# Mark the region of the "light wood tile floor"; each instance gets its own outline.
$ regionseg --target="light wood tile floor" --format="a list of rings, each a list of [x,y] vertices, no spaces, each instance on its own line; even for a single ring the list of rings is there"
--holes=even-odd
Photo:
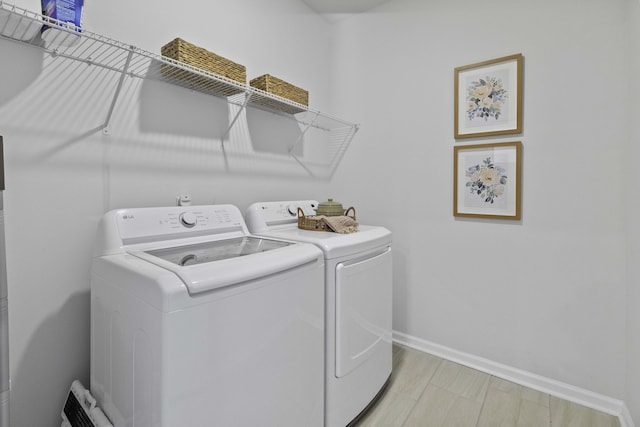
[[[563,400],[422,352],[394,344],[393,363],[393,372],[389,385],[381,398],[353,427],[555,427],[621,427],[618,418],[586,407]]]

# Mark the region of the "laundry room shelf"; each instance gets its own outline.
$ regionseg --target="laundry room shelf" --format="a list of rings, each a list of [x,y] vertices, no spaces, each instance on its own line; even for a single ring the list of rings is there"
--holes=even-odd
[[[79,32],[65,23],[19,7],[0,0],[0,38],[38,47],[54,57],[67,58],[121,73],[103,127],[103,132],[108,135],[112,116],[124,81],[126,77],[161,81],[224,99],[229,103],[240,107],[222,139],[226,137],[244,109],[248,107],[255,108],[291,118],[301,124],[302,134],[301,139],[309,128],[314,128],[329,132],[331,144],[338,142],[342,145],[341,149],[335,150],[334,156],[341,157],[358,129],[358,125],[320,112],[278,96],[242,83],[136,47],[84,29]],[[44,40],[39,29],[45,24],[55,31],[55,35]],[[286,105],[300,112],[293,114],[284,112],[277,108],[278,105]],[[238,93],[231,96],[220,95],[227,93]],[[302,141],[295,141],[294,148]],[[194,78],[183,78],[186,74]]]

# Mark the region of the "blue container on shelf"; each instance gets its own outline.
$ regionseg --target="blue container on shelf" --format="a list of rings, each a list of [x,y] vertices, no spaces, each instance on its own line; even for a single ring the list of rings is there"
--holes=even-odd
[[[56,22],[71,31],[64,31],[57,28],[46,25],[42,26],[42,38],[47,47],[52,46],[70,46],[76,43],[80,38],[82,11],[85,0],[41,0],[44,19],[50,18],[59,22]]]
[[[81,25],[82,10],[84,2],[84,0],[42,0],[42,11],[44,16],[60,21],[71,24],[79,30]]]

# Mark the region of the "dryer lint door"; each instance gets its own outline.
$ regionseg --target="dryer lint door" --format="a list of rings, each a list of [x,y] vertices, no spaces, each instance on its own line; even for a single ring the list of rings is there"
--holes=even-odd
[[[392,318],[392,257],[390,248],[375,256],[360,261],[339,263],[336,268],[336,378],[345,376],[362,364],[373,354],[380,351],[390,351],[391,342]]]

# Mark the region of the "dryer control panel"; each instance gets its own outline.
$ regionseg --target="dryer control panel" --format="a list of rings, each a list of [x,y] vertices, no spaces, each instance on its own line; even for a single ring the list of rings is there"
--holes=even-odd
[[[272,226],[296,223],[298,215],[298,208],[301,208],[305,216],[312,216],[316,214],[316,210],[318,206],[318,202],[314,200],[301,200],[299,201],[261,202],[252,204],[248,209],[247,221],[251,223],[249,228],[255,232],[260,232],[265,231]]]

